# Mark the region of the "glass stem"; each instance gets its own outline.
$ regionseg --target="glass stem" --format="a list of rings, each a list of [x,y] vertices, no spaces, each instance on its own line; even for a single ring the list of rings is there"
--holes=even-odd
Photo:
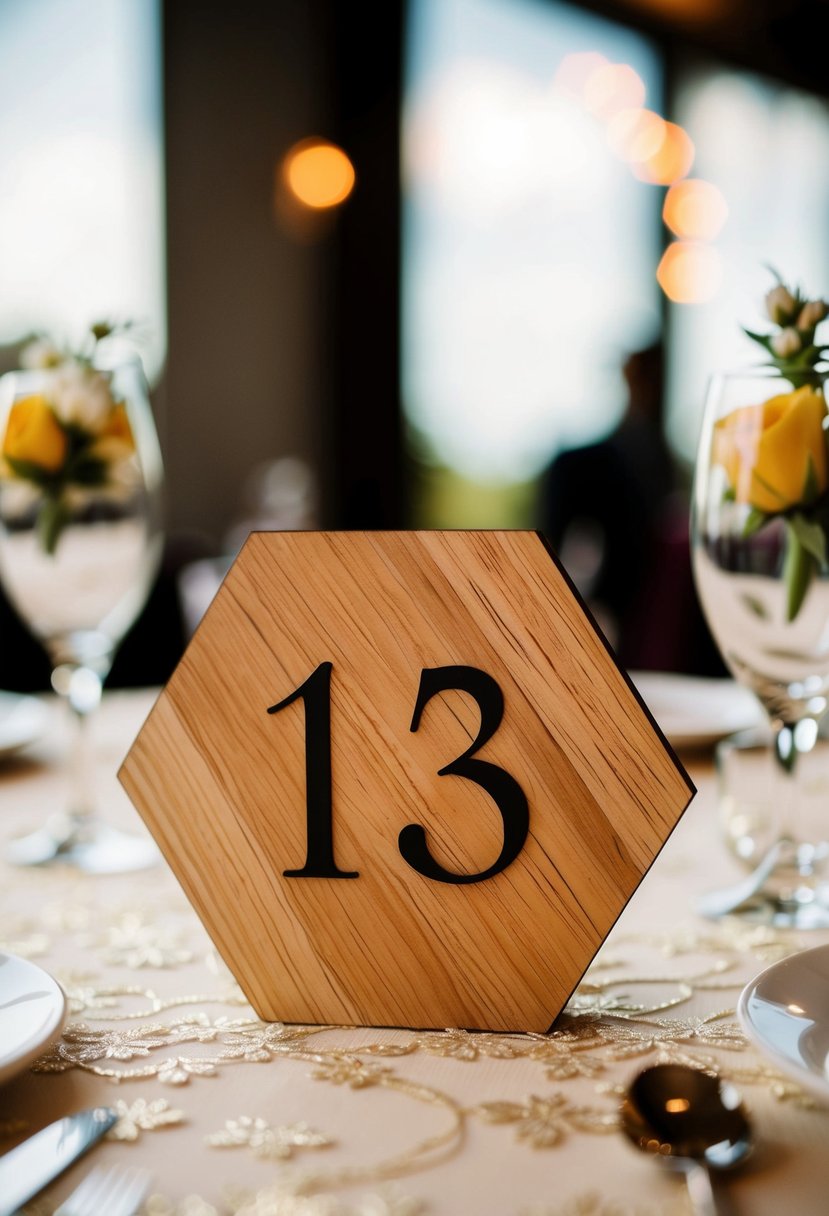
[[[100,702],[102,687],[101,679],[92,669],[76,666],[69,676],[65,693],[72,721],[73,734],[70,757],[70,789],[68,809],[72,820],[87,820],[92,817],[95,811],[94,778],[94,755],[92,735],[92,717]]]
[[[801,771],[802,759],[812,751],[818,738],[818,725],[813,719],[808,718],[792,724],[780,722],[776,724],[774,738],[774,751],[780,776],[779,839],[793,843],[798,837],[797,824],[799,809]],[[790,864],[803,877],[809,876],[814,868],[814,848],[805,845],[793,851]]]

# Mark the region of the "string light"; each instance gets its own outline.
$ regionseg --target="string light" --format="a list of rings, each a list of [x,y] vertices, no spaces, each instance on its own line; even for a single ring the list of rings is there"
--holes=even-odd
[[[622,159],[630,163],[636,163],[644,161],[658,152],[665,137],[665,121],[655,112],[641,108],[629,108],[619,111],[609,122],[607,130],[607,140],[612,151]]]
[[[663,139],[657,150],[640,164],[634,166],[633,171],[640,179],[656,185],[670,185],[686,176],[693,163],[695,152],[694,144],[682,127],[670,122],[665,122]]]
[[[305,206],[317,210],[332,208],[344,202],[352,192],[355,182],[355,172],[351,161],[343,150],[330,142],[315,138],[310,138],[295,145],[288,151],[283,162],[283,174],[288,187],[296,199]]]
[[[597,52],[578,52],[568,54],[563,58],[555,75],[554,86],[583,102],[585,85],[596,70],[610,63],[605,56]]]
[[[666,224],[677,237],[694,240],[712,240],[719,234],[727,218],[728,212],[727,204],[721,192],[714,184],[701,179],[687,179],[671,186],[666,195],[663,207],[663,218]]]
[[[687,179],[695,158],[694,142],[681,125],[666,120],[655,112],[644,108],[646,90],[642,79],[631,65],[612,63],[595,51],[565,55],[556,74],[554,86],[578,99],[591,114],[606,125],[607,143],[613,153],[628,164],[635,177],[650,184],[669,187],[663,206],[663,220],[679,239],[670,245],[660,261],[656,277],[662,289],[674,303],[700,303],[711,298],[719,288],[722,272],[719,254],[704,243],[717,237],[728,217],[727,202],[715,184],[699,179]]]
[[[606,120],[611,118],[621,110],[641,108],[645,99],[645,86],[641,78],[631,66],[623,64],[612,64],[608,63],[595,68],[586,81],[583,92],[584,103],[587,109],[597,117]]]
[[[717,249],[699,242],[675,241],[668,246],[659,264],[656,276],[661,288],[672,302],[683,304],[698,304],[708,302],[716,293],[722,281],[722,265]]]

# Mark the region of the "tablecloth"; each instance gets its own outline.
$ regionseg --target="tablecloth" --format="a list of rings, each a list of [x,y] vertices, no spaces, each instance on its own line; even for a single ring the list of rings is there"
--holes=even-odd
[[[640,1068],[674,1060],[715,1071],[739,1084],[757,1131],[757,1148],[750,1162],[726,1183],[736,1214],[819,1216],[829,1210],[829,1110],[783,1076],[747,1042],[733,1014],[742,985],[769,963],[795,950],[829,941],[829,933],[796,934],[733,919],[713,924],[693,915],[694,896],[741,876],[721,841],[711,758],[684,758],[699,793],[612,932],[554,1030],[545,1036],[286,1026],[258,1021],[165,864],[130,876],[84,877],[62,866],[28,871],[0,865],[0,949],[33,959],[61,981],[69,1000],[71,1016],[61,1038],[33,1067],[0,1089],[0,1153],[60,1115],[95,1104],[115,1105],[121,1118],[106,1140],[44,1192],[26,1211],[50,1214],[95,1162],[141,1164],[153,1173],[146,1212],[160,1216],[669,1216],[689,1210],[678,1178],[627,1144],[618,1127],[619,1096]],[[5,839],[37,825],[64,800],[62,729],[57,716],[45,740],[0,767],[0,836]],[[107,694],[97,724],[98,793],[105,818],[131,830],[144,830],[116,780],[116,771],[153,701],[151,691]]]

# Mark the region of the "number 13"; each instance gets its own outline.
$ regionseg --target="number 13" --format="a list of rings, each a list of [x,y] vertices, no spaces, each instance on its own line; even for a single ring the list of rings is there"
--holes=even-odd
[[[469,875],[452,872],[440,865],[430,853],[424,828],[419,824],[409,824],[400,831],[397,847],[406,863],[426,878],[450,884],[465,884],[483,881],[501,872],[520,854],[529,831],[529,808],[525,794],[513,776],[492,762],[475,758],[475,754],[494,735],[502,720],[505,704],[499,684],[487,673],[471,666],[451,665],[423,669],[410,729],[417,732],[425,705],[440,692],[458,689],[471,695],[479,707],[481,719],[478,734],[466,751],[438,771],[438,775],[457,776],[478,784],[492,799],[502,816],[503,842],[499,856],[489,868]],[[302,698],[305,710],[306,813],[307,851],[303,868],[284,870],[284,877],[357,878],[359,872],[339,870],[333,855],[331,772],[331,725],[330,696],[332,663],[323,661],[300,687],[266,711],[272,715]]]

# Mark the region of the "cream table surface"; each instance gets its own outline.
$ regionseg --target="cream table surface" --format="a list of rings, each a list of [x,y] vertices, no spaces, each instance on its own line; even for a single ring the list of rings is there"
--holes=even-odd
[[[54,1183],[27,1210],[51,1214],[93,1162],[141,1164],[153,1172],[153,1194],[146,1209],[158,1216],[415,1216],[673,1216],[687,1211],[683,1189],[674,1177],[625,1143],[616,1125],[619,1093],[641,1067],[663,1061],[683,1061],[716,1070],[740,1083],[760,1141],[752,1163],[728,1180],[729,1195],[736,1214],[818,1216],[829,1211],[829,1111],[782,1077],[745,1042],[733,1012],[742,985],[768,963],[796,949],[829,940],[829,934],[795,935],[732,922],[711,926],[690,912],[694,895],[739,876],[720,843],[711,763],[685,760],[700,792],[626,910],[552,1035],[524,1036],[293,1027],[258,1023],[166,866],[130,876],[83,878],[64,868],[23,872],[0,866],[0,948],[34,959],[61,980],[71,1003],[70,1022],[58,1044],[33,1068],[0,1089],[0,1152],[59,1116],[95,1103],[117,1104],[122,1116],[113,1136]],[[48,741],[0,768],[0,834],[4,839],[28,829],[63,801],[58,727]],[[115,771],[153,701],[152,692],[107,694],[98,725],[98,788],[107,819],[138,831],[142,828],[115,779]]]

